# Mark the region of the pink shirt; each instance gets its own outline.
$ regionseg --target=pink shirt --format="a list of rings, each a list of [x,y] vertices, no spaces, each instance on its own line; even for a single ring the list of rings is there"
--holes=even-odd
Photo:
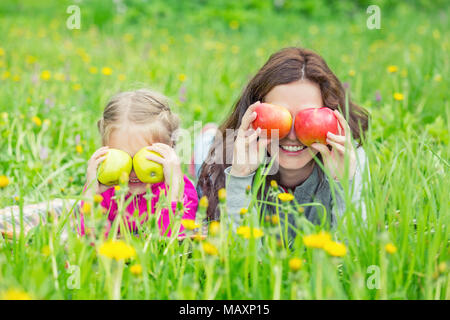
[[[183,205],[184,211],[182,219],[190,219],[195,220],[196,213],[198,206],[198,198],[196,190],[192,182],[184,175],[184,184]],[[141,194],[135,195],[135,199],[130,202],[126,209],[125,218],[130,231],[137,231],[136,221],[130,221],[134,211],[138,209],[140,218],[145,213],[145,217],[141,223],[145,222],[148,218],[147,200],[145,198],[145,193]],[[108,219],[109,224],[108,231],[117,214],[118,209],[117,202],[112,198],[116,192],[113,186],[101,194],[102,198],[101,206],[107,209]],[[156,204],[158,203],[160,192],[163,191],[167,196],[167,185],[163,182],[151,185],[153,196],[151,199],[151,212],[153,215],[156,211]],[[161,236],[165,233],[170,223],[170,217],[168,208],[162,208],[158,224],[160,228]],[[83,214],[80,214],[80,234],[84,236],[85,232],[84,219]],[[177,203],[172,201],[171,205],[172,209],[172,214],[176,211]],[[185,228],[181,225],[179,236],[184,236],[181,233]],[[125,195],[125,202],[131,195],[131,194]],[[169,237],[171,234],[171,229],[166,233]],[[83,200],[80,205],[83,206]]]

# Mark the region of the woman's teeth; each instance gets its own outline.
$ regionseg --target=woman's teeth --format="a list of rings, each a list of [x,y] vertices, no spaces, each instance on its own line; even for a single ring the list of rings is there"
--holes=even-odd
[[[286,150],[284,151],[295,152],[300,151],[304,149],[306,147],[304,146],[284,146],[280,145],[281,149]]]
[[[138,179],[130,179],[129,181],[132,183],[138,183],[141,181]]]

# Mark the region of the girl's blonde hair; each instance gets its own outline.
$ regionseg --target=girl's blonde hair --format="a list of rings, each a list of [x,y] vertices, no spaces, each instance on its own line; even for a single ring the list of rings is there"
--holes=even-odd
[[[172,143],[172,135],[179,126],[179,118],[170,111],[168,98],[160,93],[147,89],[140,89],[133,91],[121,92],[111,98],[104,110],[102,118],[98,121],[97,125],[100,133],[103,145],[107,145],[111,132],[115,129],[125,125],[132,124],[142,126],[156,141],[168,144]]]

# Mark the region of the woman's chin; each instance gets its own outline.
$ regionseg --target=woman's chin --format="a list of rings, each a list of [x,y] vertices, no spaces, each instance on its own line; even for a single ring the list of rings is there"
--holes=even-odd
[[[311,154],[310,154],[309,150],[305,150],[300,153],[301,154],[295,155],[291,155],[293,154],[286,155],[281,152],[279,154],[279,166],[284,169],[291,170],[301,169],[303,168],[311,162],[312,158]]]

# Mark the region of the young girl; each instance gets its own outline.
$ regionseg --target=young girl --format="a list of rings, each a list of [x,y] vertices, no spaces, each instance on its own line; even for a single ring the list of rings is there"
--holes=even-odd
[[[364,132],[368,126],[368,112],[349,100],[346,108],[344,87],[320,56],[312,51],[300,48],[286,48],[272,55],[266,63],[249,82],[235,106],[231,114],[220,127],[218,135],[200,171],[197,189],[200,195],[205,195],[209,198],[208,218],[212,220],[219,219],[218,200],[218,190],[226,187],[227,197],[227,209],[236,227],[240,222],[239,210],[248,206],[251,199],[246,194],[247,186],[252,185],[255,172],[261,163],[239,163],[238,156],[246,153],[244,160],[250,158],[249,150],[256,150],[275,157],[279,168],[277,173],[266,176],[266,186],[270,186],[270,181],[275,180],[283,192],[291,191],[298,203],[319,202],[325,207],[331,227],[336,225],[337,217],[345,211],[345,204],[340,194],[336,192],[336,201],[333,200],[330,184],[327,177],[315,161],[315,155],[330,173],[338,186],[343,185],[346,154],[349,161],[349,181],[353,191],[352,196],[353,201],[358,202],[362,186],[362,176],[366,163],[366,158],[361,143]],[[288,109],[293,118],[301,109],[327,107],[334,111],[341,127],[338,136],[328,132],[327,145],[316,143],[307,148],[297,138],[292,127],[288,136],[280,140],[277,148],[271,148],[271,141],[262,137],[260,129],[254,130],[251,123],[258,117],[254,109],[260,102],[264,102],[282,106]],[[305,216],[314,223],[320,223],[318,209],[314,206],[305,206]],[[238,132],[231,140],[226,138],[226,129],[233,129]],[[258,199],[265,198],[268,192],[268,188],[260,192]],[[295,227],[295,218],[288,215],[288,222]],[[265,208],[270,214],[275,212],[274,207],[269,205]],[[364,219],[366,210],[362,204],[361,209]],[[289,235],[294,236],[295,230],[290,228]],[[357,141],[357,145],[353,145],[352,138]]]
[[[94,152],[88,163],[86,177],[85,196],[92,199],[95,194],[100,194],[103,199],[100,205],[107,210],[108,227],[110,227],[117,215],[118,205],[114,198],[116,191],[115,186],[106,186],[97,181],[97,171],[100,164],[105,160],[109,148],[115,148],[126,152],[132,157],[143,147],[158,153],[163,157],[149,155],[147,159],[160,163],[163,167],[165,181],[150,185],[153,196],[151,200],[151,208],[147,208],[147,201],[144,197],[147,185],[138,179],[133,168],[129,176],[128,186],[129,191],[125,198],[134,197],[126,209],[125,219],[131,230],[136,231],[138,227],[131,218],[137,208],[143,223],[148,217],[148,212],[155,213],[155,208],[161,193],[165,193],[168,199],[171,199],[171,210],[175,213],[177,202],[183,203],[184,212],[182,219],[195,219],[198,203],[197,193],[193,184],[181,171],[180,162],[173,148],[172,135],[179,125],[178,117],[170,111],[166,97],[150,90],[141,89],[136,91],[123,92],[118,94],[111,99],[104,110],[102,119],[98,120],[98,128],[100,132],[103,146]],[[170,222],[169,208],[162,208],[159,223],[161,234],[165,234]],[[81,234],[85,233],[84,218],[81,214]],[[184,229],[181,225],[180,233]],[[167,235],[171,234],[169,229]]]

